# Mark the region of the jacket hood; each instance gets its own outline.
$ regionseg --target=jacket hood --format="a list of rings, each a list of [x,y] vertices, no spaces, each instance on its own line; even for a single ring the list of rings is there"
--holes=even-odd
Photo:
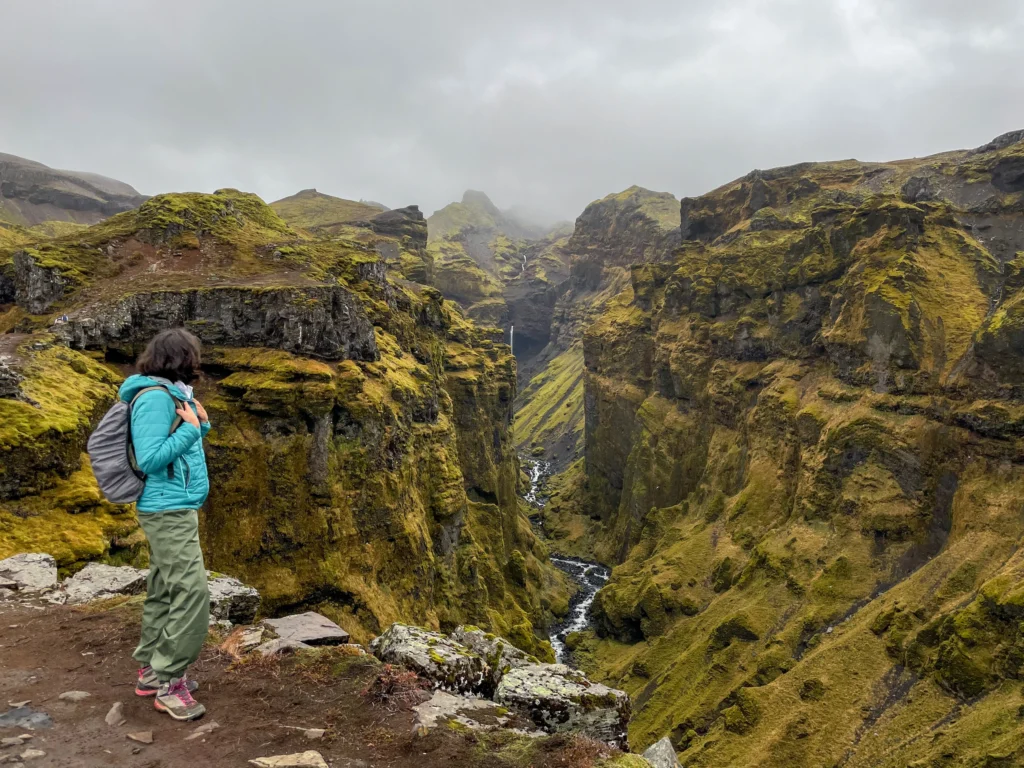
[[[139,374],[135,374],[127,378],[119,389],[119,400],[126,402],[130,402],[138,392],[147,387],[162,386],[167,387],[177,397],[182,400],[188,401],[192,399],[190,395],[182,390],[169,380],[161,377],[152,377]]]

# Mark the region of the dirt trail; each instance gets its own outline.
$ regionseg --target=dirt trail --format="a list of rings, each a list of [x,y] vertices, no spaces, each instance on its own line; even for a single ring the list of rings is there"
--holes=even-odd
[[[0,604],[0,714],[7,711],[8,703],[30,700],[29,707],[49,714],[54,727],[34,731],[34,738],[23,747],[0,748],[0,758],[34,748],[47,754],[28,762],[27,768],[91,768],[95,766],[123,766],[127,768],[179,768],[243,766],[254,757],[318,750],[333,768],[389,768],[393,766],[509,768],[506,761],[473,756],[472,738],[440,728],[424,737],[412,736],[413,715],[407,710],[389,712],[369,707],[360,692],[375,673],[368,662],[329,653],[313,666],[290,658],[282,662],[231,664],[232,658],[214,648],[206,650],[192,672],[202,686],[195,696],[207,706],[208,715],[197,723],[179,723],[153,710],[152,701],[133,695],[135,666],[130,654],[137,639],[137,609],[129,606],[107,611],[54,607],[41,610],[10,604]],[[118,728],[106,725],[105,716],[116,701],[123,702],[126,723]],[[200,725],[215,720],[221,727],[203,738],[185,740]],[[58,695],[71,690],[87,691],[92,696],[78,703],[63,702]],[[127,739],[128,732],[153,731],[153,744],[143,745]],[[299,728],[326,728],[324,740],[310,742]],[[0,738],[28,732],[23,728],[0,728]]]

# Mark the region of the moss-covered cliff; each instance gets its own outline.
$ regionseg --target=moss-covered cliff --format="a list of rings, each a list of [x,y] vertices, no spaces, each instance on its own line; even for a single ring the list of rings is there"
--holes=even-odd
[[[196,388],[215,425],[207,444],[213,491],[202,513],[202,536],[210,567],[232,573],[261,589],[267,611],[316,606],[364,640],[395,619],[445,628],[465,621],[487,626],[540,656],[550,655],[544,633],[552,605],[565,607],[565,586],[516,505],[518,463],[509,435],[516,369],[507,345],[469,321],[433,288],[398,279],[421,254],[422,216],[410,208],[321,235],[293,229],[254,195],[225,190],[212,195],[166,195],[70,237],[40,241],[3,252],[17,305],[5,309],[4,348],[11,385],[0,400],[0,447],[6,453],[0,478],[0,522],[5,530],[0,556],[29,549],[53,552],[70,569],[91,558],[143,559],[131,511],[101,502],[82,452],[86,433],[115,395],[119,375],[155,330],[179,324],[189,328],[204,342],[204,376]],[[67,314],[67,322],[50,325],[57,314]]]
[[[599,520],[594,554],[617,567],[595,604],[599,638],[583,642],[585,665],[635,696],[631,741],[639,747],[668,733],[690,766],[866,766],[1015,765],[1024,763],[1022,589],[1024,583],[1020,364],[1024,348],[1017,321],[1024,245],[1024,136],[1016,133],[973,151],[889,164],[829,163],[760,171],[681,205],[682,244],[668,263],[633,264],[629,284],[587,329],[584,340],[585,476],[563,486],[579,508]]]

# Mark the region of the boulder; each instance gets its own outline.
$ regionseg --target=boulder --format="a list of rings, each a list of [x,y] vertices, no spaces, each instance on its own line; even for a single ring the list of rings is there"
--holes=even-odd
[[[20,592],[39,592],[51,589],[57,585],[57,568],[55,560],[51,555],[40,553],[29,553],[16,555],[0,561],[0,586]]]
[[[433,683],[434,687],[453,692],[478,694],[489,696],[493,691],[493,681],[489,667],[483,659],[464,645],[446,636],[420,628],[396,623],[370,644],[375,655],[384,662],[402,665],[412,670]]]
[[[511,670],[503,676],[494,696],[496,702],[519,714],[547,732],[579,732],[624,750],[628,750],[627,727],[631,712],[630,700],[625,692],[591,682],[580,672],[561,664],[536,664]]]
[[[224,576],[219,576],[209,580],[211,622],[218,621],[229,621],[235,624],[251,624],[254,620],[260,604],[260,596],[257,590],[244,584],[235,578]]]
[[[512,669],[539,663],[537,659],[525,653],[512,645],[505,639],[472,626],[460,626],[450,635],[451,639],[461,644],[483,659],[489,667],[493,684],[496,688],[503,675]]]
[[[79,572],[61,584],[61,591],[67,603],[78,604],[120,595],[132,595],[146,591],[146,580],[148,572],[127,566],[112,566],[99,563],[89,563]]]
[[[654,768],[680,768],[674,747],[668,737],[664,737],[644,751],[643,756],[651,765]]]
[[[267,619],[262,623],[274,632],[281,640],[294,643],[300,643],[309,646],[330,646],[346,644],[349,639],[349,634],[332,621],[321,615],[314,612],[306,612],[274,619]]]

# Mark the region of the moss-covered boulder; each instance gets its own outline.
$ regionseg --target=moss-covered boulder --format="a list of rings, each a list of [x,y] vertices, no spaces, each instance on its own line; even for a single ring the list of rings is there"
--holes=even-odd
[[[451,692],[491,695],[494,689],[489,667],[486,661],[467,647],[449,637],[416,627],[395,623],[371,643],[372,652],[382,661],[407,667],[431,682],[435,688]]]
[[[514,668],[503,676],[494,696],[496,702],[516,712],[547,732],[579,732],[621,748],[628,749],[627,728],[631,710],[630,698],[624,692],[591,682],[580,672],[564,665],[552,664],[541,664]]]

